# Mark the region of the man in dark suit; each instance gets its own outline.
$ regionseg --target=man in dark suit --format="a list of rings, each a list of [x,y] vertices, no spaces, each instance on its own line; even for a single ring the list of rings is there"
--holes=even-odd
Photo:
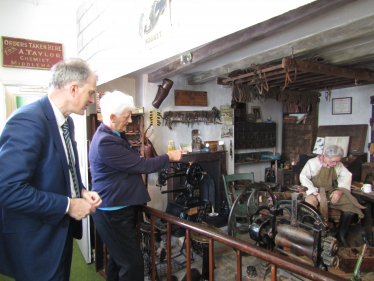
[[[51,77],[48,95],[33,103],[19,108],[9,118],[0,137],[0,231],[0,272],[18,280],[36,281],[49,280],[69,280],[72,254],[73,237],[81,239],[82,235],[81,219],[94,212],[101,203],[101,199],[97,193],[85,190],[81,181],[76,143],[74,139],[74,126],[70,113],[83,114],[89,103],[92,103],[96,92],[96,76],[84,61],[77,58],[57,63],[51,70]]]

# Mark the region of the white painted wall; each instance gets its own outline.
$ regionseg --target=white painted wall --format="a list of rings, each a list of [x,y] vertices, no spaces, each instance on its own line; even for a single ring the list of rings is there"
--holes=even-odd
[[[98,86],[97,89],[98,92],[110,91],[111,92],[116,90],[121,91],[125,93],[134,97],[135,100],[135,79],[129,78],[119,78],[114,80],[109,83],[106,83]]]
[[[364,152],[368,152],[368,145],[371,141],[371,134],[370,119],[372,115],[372,106],[370,103],[370,97],[374,95],[374,85],[368,85],[364,86],[360,86],[336,90],[332,90],[331,99],[335,98],[339,98],[352,97],[352,114],[336,115],[332,115],[332,100],[327,102],[324,97],[324,93],[322,93],[321,100],[319,107],[319,126],[326,125],[341,125],[364,124],[369,124],[368,128],[367,135],[365,143]]]

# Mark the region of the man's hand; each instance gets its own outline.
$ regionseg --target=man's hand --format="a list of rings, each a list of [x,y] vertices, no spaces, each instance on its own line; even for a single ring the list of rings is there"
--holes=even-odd
[[[169,156],[169,160],[172,161],[179,161],[182,157],[182,153],[186,153],[189,151],[187,150],[173,150],[175,151],[171,151],[167,153],[165,153]]]
[[[98,194],[97,192],[93,191],[87,191],[87,190],[83,188],[81,191],[81,194],[82,198],[86,199],[93,207],[97,208],[101,205],[102,201],[102,200]]]
[[[81,220],[96,211],[96,207],[92,206],[89,201],[83,198],[76,198],[74,199],[70,199],[70,206],[68,211],[67,214],[73,218],[77,220]]]
[[[334,204],[338,203],[342,195],[342,191],[338,190],[336,190],[332,192],[330,196],[331,202],[333,204]]]

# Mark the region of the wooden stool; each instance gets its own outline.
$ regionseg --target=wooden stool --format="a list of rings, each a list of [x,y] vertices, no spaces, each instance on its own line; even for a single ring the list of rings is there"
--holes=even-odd
[[[190,233],[192,239],[196,242],[203,244],[203,256],[202,273],[200,279],[201,280],[209,280],[209,238],[199,233],[192,231]],[[205,224],[204,225],[217,231],[222,232],[222,230],[214,226],[213,226]]]

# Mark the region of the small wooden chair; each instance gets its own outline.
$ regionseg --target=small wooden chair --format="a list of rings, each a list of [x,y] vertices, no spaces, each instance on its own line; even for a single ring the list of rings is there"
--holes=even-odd
[[[248,183],[249,184],[250,184],[254,182],[254,173],[253,172],[249,173],[243,173],[228,175],[222,175],[228,204],[230,211],[236,198],[242,191],[242,189],[237,189],[238,185],[233,182],[241,180],[248,180],[252,182]],[[234,223],[236,224],[236,218],[245,219],[247,218],[247,208],[246,201],[242,203],[244,204],[237,204],[234,211],[234,215],[235,219]],[[236,234],[234,233],[233,237],[236,237]]]
[[[231,209],[232,206],[235,200],[235,196],[237,196],[241,193],[242,189],[238,189],[234,182],[236,181],[243,180],[250,180],[251,182],[247,184],[249,184],[254,182],[254,173],[253,172],[249,173],[243,173],[227,175],[222,175],[224,184],[225,191],[229,208]]]

